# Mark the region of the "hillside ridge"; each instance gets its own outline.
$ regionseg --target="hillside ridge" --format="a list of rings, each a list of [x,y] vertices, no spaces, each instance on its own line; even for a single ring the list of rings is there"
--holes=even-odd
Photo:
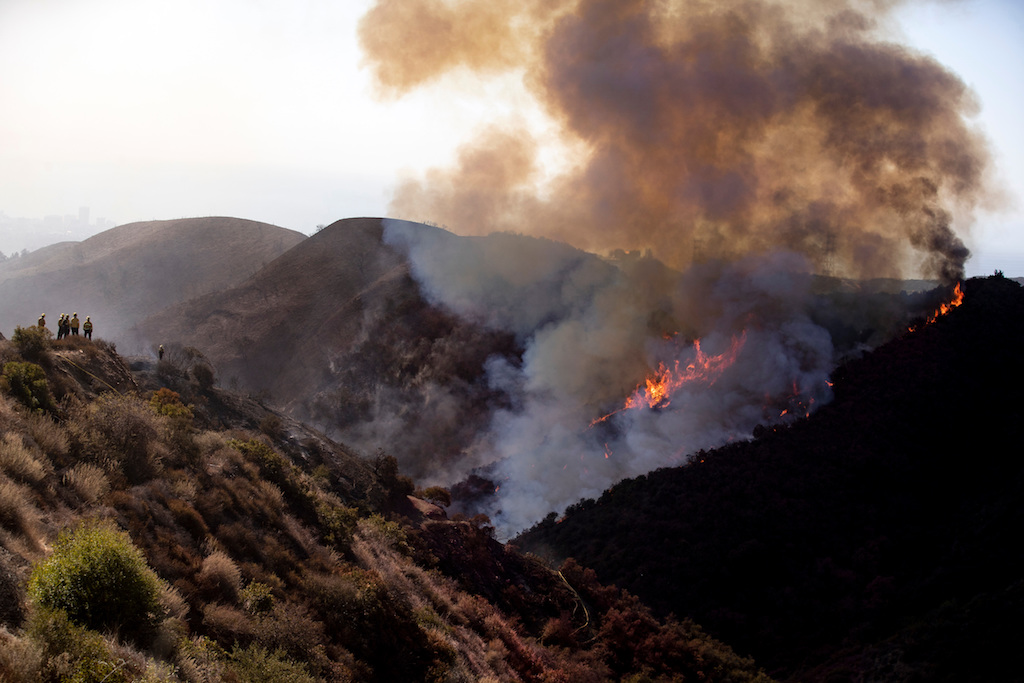
[[[1018,351],[1024,338],[1024,290],[1008,279],[992,277],[966,281],[963,306],[838,368],[833,374],[835,399],[805,421],[757,431],[753,440],[698,454],[689,465],[620,482],[596,500],[580,501],[559,520],[553,515],[515,540],[517,547],[556,560],[572,556],[605,580],[634,592],[661,613],[688,614],[783,680],[832,680],[856,673],[886,680],[1015,680],[1007,656],[1023,633],[1015,615],[1024,603],[1019,579],[1024,570],[1014,539],[1024,533],[1024,468],[1012,452],[1021,415],[1024,362]],[[900,671],[886,670],[882,663],[899,661]]]
[[[388,453],[360,454],[248,396],[215,386],[212,367],[196,348],[169,353],[157,361],[147,356],[120,357],[108,341],[76,338],[52,341],[43,329],[19,328],[0,348],[0,678],[17,683],[33,681],[327,681],[548,680],[597,681],[637,677],[666,682],[681,674],[706,680],[770,682],[751,660],[740,657],[689,621],[657,619],[633,597],[598,583],[586,569],[569,562],[558,572],[495,541],[486,517],[444,519],[445,490],[417,490]],[[54,580],[65,589],[47,589]]]

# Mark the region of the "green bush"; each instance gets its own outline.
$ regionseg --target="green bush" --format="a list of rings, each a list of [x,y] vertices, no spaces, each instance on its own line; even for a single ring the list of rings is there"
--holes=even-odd
[[[187,421],[191,421],[193,417],[193,413],[190,406],[184,405],[178,393],[166,388],[160,388],[151,395],[149,402],[150,407],[155,413]]]
[[[63,611],[44,608],[32,610],[26,631],[31,640],[41,648],[42,661],[40,669],[36,672],[39,680],[57,680],[78,683],[126,683],[130,680],[123,668],[123,660],[119,662],[100,634],[72,622]]]
[[[148,633],[156,622],[160,609],[159,601],[160,581],[126,533],[106,524],[87,521],[74,529],[61,534],[51,555],[32,570],[28,588],[30,599],[39,606],[64,612],[72,622],[90,629],[101,631],[113,630],[136,640]]]
[[[254,644],[246,648],[235,647],[230,656],[229,667],[239,680],[249,683],[315,683],[317,679],[310,676],[305,666],[289,660],[283,652],[279,651],[270,652],[261,646]]]
[[[23,358],[31,360],[43,360],[52,338],[52,333],[46,328],[32,326],[24,328],[17,325],[11,339]]]
[[[431,486],[425,489],[417,491],[414,495],[418,494],[420,498],[434,503],[442,507],[449,507],[452,502],[451,494],[446,488],[439,486]]]
[[[45,372],[42,367],[34,363],[13,361],[4,364],[0,381],[0,386],[14,398],[32,410],[39,411],[50,411],[54,408]]]

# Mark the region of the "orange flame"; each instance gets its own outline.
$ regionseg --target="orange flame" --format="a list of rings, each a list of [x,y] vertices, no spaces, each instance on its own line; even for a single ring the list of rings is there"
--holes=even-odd
[[[940,306],[930,318],[927,322],[930,323],[947,314],[955,308],[960,306],[963,302],[964,294],[960,283],[958,282],[954,289],[954,297],[950,302],[941,304]]]
[[[934,322],[939,318],[946,315],[955,308],[959,307],[963,303],[964,295],[961,285],[959,282],[955,286],[952,300],[947,303],[942,303],[927,320],[924,324],[925,326]],[[910,327],[909,331],[914,332],[918,327]]]
[[[670,366],[660,363],[657,371],[647,377],[644,384],[638,385],[631,396],[626,399],[623,407],[596,419],[591,422],[591,427],[606,420],[612,416],[623,411],[641,408],[663,408],[671,405],[671,395],[682,386],[697,382],[710,386],[716,381],[725,369],[734,363],[745,342],[746,335],[745,331],[738,338],[734,336],[729,350],[717,355],[707,355],[700,347],[700,340],[694,341],[695,358],[684,367],[678,359]]]

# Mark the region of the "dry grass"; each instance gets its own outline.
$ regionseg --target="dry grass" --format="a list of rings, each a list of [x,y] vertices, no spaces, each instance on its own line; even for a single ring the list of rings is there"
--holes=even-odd
[[[184,477],[179,477],[172,480],[170,484],[172,494],[183,501],[192,505],[196,502],[198,488],[194,480]]]
[[[225,552],[217,550],[204,559],[197,580],[201,589],[212,599],[220,599],[230,604],[237,603],[241,586],[241,573],[236,563]]]
[[[12,555],[6,550],[0,548],[0,624],[5,624],[16,626],[20,624],[24,616],[24,607],[26,570],[18,566]],[[0,681],[4,677],[0,675]]]
[[[0,394],[0,429],[5,430],[10,430],[20,422],[20,418],[10,400],[4,395]],[[2,367],[2,359],[0,359],[0,367]]]
[[[203,624],[205,632],[218,643],[225,647],[230,647],[235,643],[250,643],[254,636],[254,624],[252,619],[239,608],[218,603],[213,603],[202,606]]]
[[[28,420],[28,432],[42,451],[52,462],[57,463],[63,462],[67,457],[69,449],[69,438],[66,430],[48,415],[42,414],[32,414]]]
[[[43,653],[41,647],[30,639],[13,635],[5,628],[0,628],[0,681],[7,683],[30,683],[37,680],[43,663]]]
[[[27,538],[33,538],[33,526],[37,514],[26,489],[4,475],[0,475],[0,526],[14,533]]]
[[[111,487],[109,480],[103,469],[90,463],[80,463],[66,472],[63,477],[63,484],[72,490],[86,503],[93,504],[97,502],[108,493]]]
[[[0,472],[17,481],[34,486],[42,482],[51,471],[50,464],[37,457],[24,443],[23,439],[15,433],[7,433],[0,441]]]
[[[137,396],[105,394],[88,406],[84,414],[74,417],[74,427],[81,440],[83,448],[93,462],[99,464],[112,473],[120,473],[131,483],[140,483],[157,475],[161,469],[160,454],[157,446],[162,424],[161,418],[152,411],[147,402]]]

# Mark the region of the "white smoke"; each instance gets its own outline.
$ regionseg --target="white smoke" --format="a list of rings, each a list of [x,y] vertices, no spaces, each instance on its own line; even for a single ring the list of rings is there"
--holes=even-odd
[[[475,464],[486,465],[499,486],[488,512],[502,533],[514,533],[584,497],[594,497],[619,480],[686,461],[694,452],[750,437],[755,426],[793,419],[830,399],[828,376],[835,361],[830,333],[809,319],[811,296],[807,262],[793,253],[761,254],[733,263],[703,264],[681,274],[668,270],[652,259],[641,259],[622,269],[566,245],[546,240],[509,235],[469,238],[401,221],[385,221],[385,241],[406,251],[416,277],[430,300],[474,321],[517,333],[525,349],[521,364],[494,357],[488,365],[490,384],[512,396],[512,407],[497,413],[473,449]],[[696,359],[696,338],[703,353],[712,356],[739,347],[735,361],[712,380],[680,386],[666,406],[621,410],[625,400],[658,364],[685,366]],[[595,419],[618,410],[604,421],[592,425]]]

